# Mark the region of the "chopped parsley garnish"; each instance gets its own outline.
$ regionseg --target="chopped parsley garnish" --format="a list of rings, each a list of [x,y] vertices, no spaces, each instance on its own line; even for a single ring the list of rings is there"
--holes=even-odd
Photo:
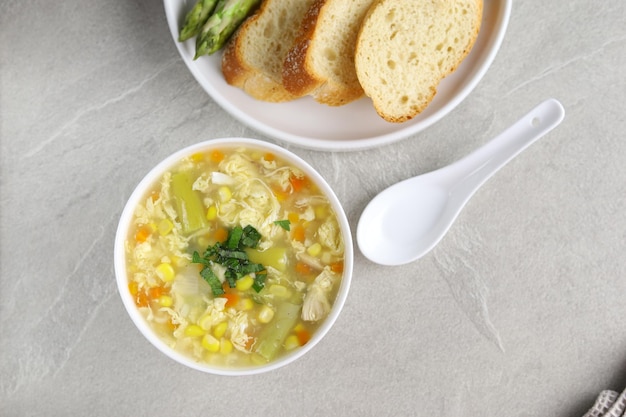
[[[281,227],[287,231],[290,231],[290,221],[288,220],[276,220],[278,221],[274,221],[273,223]]]
[[[212,290],[214,296],[225,294],[222,284],[212,267],[215,263],[225,267],[224,277],[230,287],[234,288],[237,280],[247,275],[254,274],[254,282],[252,287],[258,294],[264,287],[267,273],[263,264],[252,263],[244,249],[256,247],[261,238],[260,233],[253,227],[249,225],[244,228],[237,226],[230,231],[226,240],[207,247],[202,256],[195,250],[192,256],[192,263],[198,263],[204,265],[200,273],[201,277],[208,283]]]

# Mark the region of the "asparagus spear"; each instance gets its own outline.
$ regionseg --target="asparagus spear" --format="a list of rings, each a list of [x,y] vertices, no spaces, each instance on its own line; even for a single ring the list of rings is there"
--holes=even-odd
[[[198,0],[194,6],[187,14],[185,18],[184,24],[180,32],[179,39],[180,42],[184,41],[198,34],[208,19],[210,14],[217,4],[217,0]]]
[[[206,54],[210,55],[220,49],[226,41],[243,21],[255,8],[259,4],[261,0],[219,0],[219,1],[214,11],[202,28],[202,29],[196,40],[196,53],[194,59]]]

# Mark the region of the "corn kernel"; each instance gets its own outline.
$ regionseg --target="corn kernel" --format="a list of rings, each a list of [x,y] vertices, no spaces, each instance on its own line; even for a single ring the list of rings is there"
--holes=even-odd
[[[198,324],[203,330],[207,331],[211,328],[212,322],[212,318],[210,314],[206,314],[202,316],[201,316],[199,320],[198,319]]]
[[[199,162],[203,160],[204,159],[204,155],[202,153],[198,152],[191,155],[190,159],[195,162]]]
[[[292,223],[297,223],[299,220],[299,216],[297,213],[293,212],[289,212],[287,217],[291,224]]]
[[[175,273],[174,269],[170,263],[160,263],[156,268],[156,273],[159,278],[163,281],[166,282],[170,282],[174,279]]]
[[[259,321],[260,322],[265,324],[270,322],[273,319],[274,315],[274,310],[270,307],[266,305],[264,305],[260,310],[257,317]]]
[[[218,352],[220,349],[220,341],[216,338],[210,334],[206,334],[202,339],[201,343],[203,347],[207,350],[211,352]]]
[[[130,294],[133,296],[137,295],[138,291],[138,286],[137,282],[134,281],[130,281],[132,282],[129,282],[128,286]]]
[[[187,265],[188,263],[187,259],[183,257],[175,256],[171,256],[171,263],[176,266],[179,267],[183,267]]]
[[[194,337],[196,337],[201,336],[205,334],[205,332],[202,328],[197,325],[193,324],[190,325],[186,327],[184,332],[185,336]]]
[[[327,217],[327,209],[325,206],[321,205],[315,207],[315,214],[316,218],[321,219]]]
[[[240,291],[245,291],[251,288],[254,282],[254,280],[251,275],[246,275],[236,281],[236,289]]]
[[[292,350],[300,346],[299,340],[297,336],[293,334],[292,334],[285,339],[284,346],[285,350]]]
[[[307,253],[312,256],[318,256],[321,252],[322,248],[320,244],[318,243],[314,243],[314,244],[308,247],[307,249]]]
[[[278,297],[284,298],[288,298],[291,294],[291,293],[288,288],[284,286],[276,284],[270,285],[269,292],[272,294]]]
[[[228,323],[226,322],[221,322],[215,326],[213,330],[213,334],[216,338],[220,338],[224,336],[228,327]]]
[[[207,220],[215,220],[217,217],[217,208],[215,205],[211,205],[207,210],[207,212],[206,216]]]
[[[223,186],[218,189],[218,194],[219,200],[223,203],[228,202],[232,197],[232,193],[229,187],[225,186]]]
[[[305,330],[303,323],[299,322],[293,329],[295,333]]]
[[[163,219],[157,224],[157,229],[160,235],[164,236],[170,233],[172,230],[174,226],[172,222],[168,219]]]
[[[173,304],[173,300],[171,296],[167,295],[161,295],[158,299],[159,304],[164,307],[171,307]]]
[[[250,310],[254,308],[254,303],[252,299],[248,298],[244,298],[239,301],[238,306],[240,310],[246,311]]]
[[[221,354],[226,355],[230,354],[233,350],[233,345],[231,341],[230,343],[230,340],[222,338],[220,342],[220,346],[219,350]]]
[[[210,243],[208,237],[203,236],[199,236],[197,240],[198,245],[203,248],[209,246]]]

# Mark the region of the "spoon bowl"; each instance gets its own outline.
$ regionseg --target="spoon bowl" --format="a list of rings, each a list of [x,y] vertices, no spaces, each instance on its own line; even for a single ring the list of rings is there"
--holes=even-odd
[[[386,189],[376,196],[365,208],[358,223],[356,234],[358,246],[363,254],[373,262],[383,265],[401,265],[417,260],[435,247],[447,232],[465,205],[476,191],[496,172],[529,146],[554,128],[564,119],[564,108],[556,99],[548,99],[540,104],[499,135],[483,146],[465,157],[443,168],[402,181]]]

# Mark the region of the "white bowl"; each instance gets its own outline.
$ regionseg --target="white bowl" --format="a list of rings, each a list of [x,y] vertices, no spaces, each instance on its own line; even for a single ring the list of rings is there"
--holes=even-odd
[[[293,153],[283,148],[261,140],[242,138],[221,138],[206,141],[187,147],[171,155],[156,165],[139,183],[129,198],[122,212],[116,235],[114,247],[114,264],[118,290],[124,305],[132,321],[149,342],[164,354],[178,362],[191,368],[210,373],[224,375],[248,375],[269,371],[291,363],[312,349],[327,333],[338,318],[347,297],[351,281],[354,259],[352,237],[349,224],[341,204],[332,189],[320,174],[306,162]],[[344,271],[338,292],[330,313],[305,345],[275,360],[263,365],[244,368],[230,368],[218,367],[198,362],[187,356],[172,349],[161,339],[155,333],[139,311],[128,289],[129,282],[126,267],[125,241],[134,216],[135,209],[146,195],[148,189],[162,176],[164,172],[185,157],[204,150],[222,147],[234,147],[239,146],[271,153],[302,170],[318,187],[327,197],[331,206],[335,212],[345,246],[344,257]]]
[[[180,55],[190,71],[204,90],[225,110],[244,124],[274,139],[312,149],[342,151],[366,149],[392,143],[416,134],[440,120],[460,104],[470,93],[484,76],[494,59],[504,37],[507,28],[513,0],[484,0],[481,29],[473,49],[458,68],[440,83],[437,94],[426,110],[412,120],[402,123],[388,123],[377,115],[369,98],[364,98],[340,107],[331,107],[320,104],[308,97],[285,103],[267,103],[253,99],[242,91],[225,83],[221,70],[221,52],[194,60],[195,50],[195,37],[181,43],[177,38],[186,14],[196,1],[189,0],[164,0],[164,7],[170,31]]]

